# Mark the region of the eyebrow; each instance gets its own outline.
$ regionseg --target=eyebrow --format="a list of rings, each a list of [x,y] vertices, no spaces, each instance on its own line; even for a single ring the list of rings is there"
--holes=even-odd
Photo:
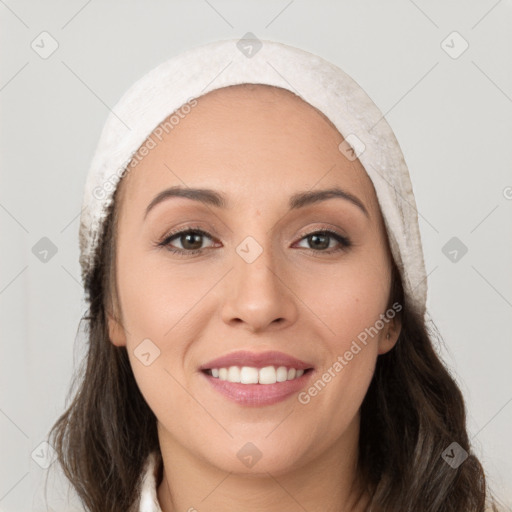
[[[195,201],[199,201],[218,208],[226,209],[228,206],[228,202],[224,194],[211,189],[197,188],[184,188],[180,186],[175,186],[164,190],[157,195],[150,203],[146,209],[144,217],[145,219],[149,212],[158,204],[170,198],[179,197],[187,198]],[[359,208],[369,218],[369,212],[360,199],[348,192],[338,187],[334,187],[328,189],[302,192],[292,195],[289,200],[289,209],[294,210],[333,198],[340,198],[348,201]]]

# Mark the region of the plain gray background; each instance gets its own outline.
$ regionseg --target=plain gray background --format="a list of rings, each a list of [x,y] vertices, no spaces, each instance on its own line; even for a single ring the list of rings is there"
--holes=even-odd
[[[80,316],[85,312],[78,259],[78,227],[85,176],[106,116],[130,85],[155,66],[188,48],[218,39],[241,38],[248,33],[294,45],[330,60],[351,75],[371,96],[395,131],[409,167],[416,197],[428,277],[428,309],[446,344],[436,347],[458,381],[467,400],[469,430],[474,449],[487,470],[490,486],[502,503],[512,506],[512,337],[511,332],[512,308],[512,2],[503,0],[459,1],[394,0],[390,1],[253,1],[201,0],[164,2],[79,0],[37,2],[0,0],[0,53],[1,157],[0,224],[2,236],[0,278],[1,351],[0,362],[0,511],[46,510],[39,497],[46,472],[36,461],[49,428],[62,412],[73,372],[84,350],[83,338],[75,341]],[[442,250],[453,236],[467,247],[467,253],[454,262]],[[45,236],[58,251],[44,263],[32,249]],[[30,45],[50,47],[49,32],[59,48],[45,59]],[[55,482],[52,510],[58,509],[59,484]]]

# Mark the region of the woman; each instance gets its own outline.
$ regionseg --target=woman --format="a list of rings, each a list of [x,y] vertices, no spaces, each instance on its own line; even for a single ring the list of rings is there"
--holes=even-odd
[[[404,159],[389,124],[361,88],[337,67],[310,53],[272,41],[228,40],[197,47],[150,71],[125,94],[106,123],[87,181],[80,230],[82,275],[89,303],[89,349],[78,393],[51,431],[51,440],[65,473],[89,511],[265,510],[400,511],[483,511],[487,504],[485,474],[468,441],[463,395],[435,352],[426,320],[426,278],[414,196]]]

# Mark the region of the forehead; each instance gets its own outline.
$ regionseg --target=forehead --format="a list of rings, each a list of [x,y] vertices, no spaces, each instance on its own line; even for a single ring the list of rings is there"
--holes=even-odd
[[[282,124],[289,125],[300,119],[312,125],[311,128],[317,130],[321,129],[329,131],[342,138],[335,126],[324,113],[305,101],[297,94],[289,90],[280,87],[263,84],[245,83],[218,88],[198,98],[198,103],[201,108],[203,115],[219,115],[222,111],[226,116],[230,110],[238,110],[240,115],[250,116],[255,119],[259,117],[253,111],[257,109],[262,117],[266,114],[269,120],[271,113],[283,115]]]
[[[336,186],[343,186],[359,196],[370,211],[377,206],[373,184],[359,161],[349,161],[338,148],[344,138],[324,114],[289,90],[261,84],[241,84],[214,90],[198,98],[195,106],[179,117],[179,122],[166,130],[156,128],[146,142],[152,140],[153,147],[123,179],[120,188],[133,201],[162,190],[167,185],[195,186],[223,190],[230,196],[230,189],[236,194],[270,199],[269,190],[277,191],[285,199],[298,191]],[[159,127],[165,126],[165,120]]]
[[[237,108],[257,104],[259,108],[281,108],[285,109],[290,108],[301,111],[302,115],[307,115],[307,112],[321,118],[336,131],[335,127],[329,119],[321,111],[302,99],[299,95],[288,89],[266,84],[243,83],[241,84],[227,86],[212,90],[196,99],[204,106],[216,104],[223,107],[232,102],[236,102]]]

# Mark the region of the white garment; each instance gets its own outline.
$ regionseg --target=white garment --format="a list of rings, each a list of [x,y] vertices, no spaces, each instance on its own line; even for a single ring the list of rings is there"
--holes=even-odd
[[[147,458],[141,476],[140,492],[136,501],[132,505],[129,512],[162,512],[157,496],[157,477],[161,455],[157,452],[152,452]]]

